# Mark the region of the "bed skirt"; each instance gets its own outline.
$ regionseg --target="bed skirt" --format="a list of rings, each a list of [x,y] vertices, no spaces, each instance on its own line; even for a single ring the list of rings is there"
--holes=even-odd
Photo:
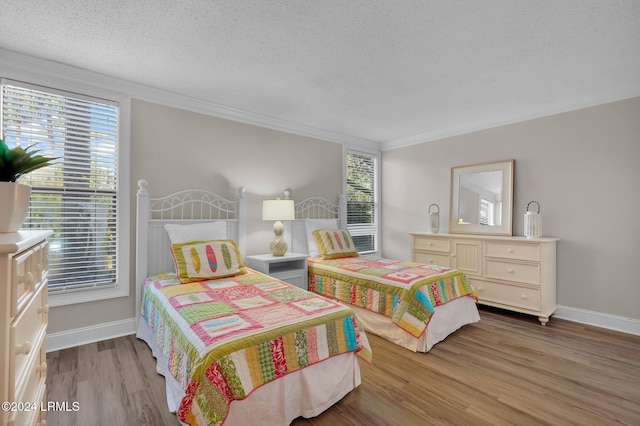
[[[251,424],[255,422],[257,413],[262,424],[277,425],[288,425],[296,418],[301,416],[306,418],[315,417],[337,402],[361,383],[360,370],[356,353],[349,352],[303,368],[257,388],[246,399],[233,401],[228,415],[223,424],[227,426]],[[153,333],[144,319],[140,319],[136,336],[147,343],[156,359],[156,371],[165,377],[168,409],[172,412],[176,411],[184,395],[184,390],[166,369],[167,359],[154,343]],[[328,369],[336,374],[327,374]]]
[[[400,328],[385,316],[353,305],[347,305],[355,311],[357,318],[368,333],[377,335],[398,345],[416,352],[427,352],[436,344],[466,324],[478,322],[480,318],[475,300],[471,297],[461,297],[445,304],[437,306],[434,313],[431,317],[426,332],[417,338]]]

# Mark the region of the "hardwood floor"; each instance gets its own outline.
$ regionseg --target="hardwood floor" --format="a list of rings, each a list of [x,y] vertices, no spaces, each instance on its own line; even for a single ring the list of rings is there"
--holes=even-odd
[[[348,425],[640,425],[640,337],[552,318],[546,327],[540,326],[536,318],[482,308],[480,322],[464,327],[436,346],[428,354],[415,354],[368,333],[374,356],[371,366],[361,361],[362,385],[315,419],[295,419],[293,425],[337,426]],[[47,425],[177,425],[177,419],[166,408],[164,378],[155,372],[155,364],[147,345],[133,336],[120,338],[50,353],[47,357],[47,396],[49,401],[79,403],[79,411],[51,411],[47,413]]]

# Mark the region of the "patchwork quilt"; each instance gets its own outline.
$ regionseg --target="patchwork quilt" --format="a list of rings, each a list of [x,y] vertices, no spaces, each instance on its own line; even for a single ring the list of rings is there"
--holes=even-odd
[[[358,329],[352,310],[336,302],[306,291],[246,267],[246,274],[231,277],[185,284],[180,284],[175,274],[159,274],[149,277],[145,283],[141,312],[154,334],[155,342],[167,358],[169,371],[186,390],[177,412],[178,419],[187,424],[222,424],[227,415],[231,401],[245,398],[256,388],[284,375],[343,353],[356,352],[366,360],[370,360],[371,352],[364,332]]]
[[[400,261],[368,256],[357,256],[325,260],[318,258],[309,258],[309,290],[322,295],[387,316],[399,327],[414,336],[419,337],[425,332],[435,307],[460,297],[477,297],[474,290],[463,273],[455,269],[412,262]]]

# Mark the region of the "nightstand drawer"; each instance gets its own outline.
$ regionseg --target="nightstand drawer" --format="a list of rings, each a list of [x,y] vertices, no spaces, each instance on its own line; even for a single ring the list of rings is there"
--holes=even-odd
[[[486,265],[486,277],[504,280],[520,282],[530,284],[540,284],[540,264],[529,264],[509,262],[505,262],[493,260],[487,260]]]
[[[40,286],[37,292],[25,309],[19,314],[10,326],[10,340],[9,353],[10,365],[13,365],[14,379],[16,383],[20,381],[31,355],[37,348],[35,347],[42,338],[46,331],[47,321],[47,314],[48,308],[46,304],[46,286]]]
[[[446,239],[434,238],[420,236],[418,237],[414,237],[414,249],[444,252],[448,253],[450,250],[450,240]]]
[[[450,267],[450,258],[449,254],[445,254],[429,252],[414,251],[414,261],[419,263],[432,264],[446,267]]]
[[[525,309],[536,310],[540,310],[540,293],[539,289],[519,286],[515,285],[472,279],[472,283],[477,293],[480,303],[485,302],[519,307]]]
[[[533,244],[510,242],[512,243],[504,243],[487,241],[485,251],[485,256],[509,259],[531,261],[540,261],[540,252],[539,245]]]

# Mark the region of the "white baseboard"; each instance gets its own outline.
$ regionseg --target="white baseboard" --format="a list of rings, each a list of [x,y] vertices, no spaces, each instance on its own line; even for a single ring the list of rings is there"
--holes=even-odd
[[[46,344],[48,352],[69,348],[128,335],[135,333],[137,324],[134,318],[128,319],[55,333],[47,334]],[[564,306],[559,306],[553,317],[567,320],[622,332],[636,335],[640,335],[640,320]]]
[[[50,352],[96,342],[110,339],[132,334],[136,332],[137,321],[133,318],[128,319],[101,324],[93,326],[74,329],[56,333],[47,334],[46,341],[46,346],[47,352]]]
[[[553,317],[613,330],[636,335],[640,335],[640,320],[603,313],[565,306],[559,306]]]

